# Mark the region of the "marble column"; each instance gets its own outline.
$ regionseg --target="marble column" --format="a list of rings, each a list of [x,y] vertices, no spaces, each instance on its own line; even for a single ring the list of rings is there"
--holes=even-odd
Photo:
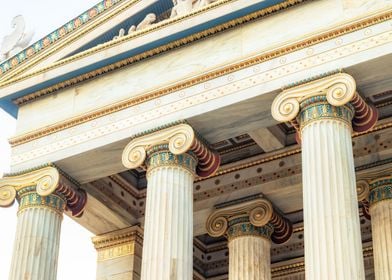
[[[193,182],[196,174],[200,176],[208,176],[217,170],[219,163],[219,156],[211,151],[204,141],[193,130],[188,124],[178,124],[150,131],[133,139],[126,147],[123,154],[123,164],[129,168],[135,168],[142,165],[147,169],[147,195],[144,228],[144,239],[141,280],[191,280],[193,273]]]
[[[305,240],[305,273],[307,279],[365,279],[360,228],[351,133],[353,128],[357,131],[364,131],[371,128],[377,120],[377,111],[365,103],[355,90],[355,81],[350,75],[340,73],[287,89],[277,96],[272,105],[272,114],[277,121],[290,121],[297,129],[302,148],[304,232]]]
[[[77,191],[68,185],[69,181],[60,174],[56,168],[49,166],[43,168],[18,174],[10,175],[0,179],[0,206],[5,207],[12,205],[16,198],[19,202],[18,217],[11,268],[9,276],[9,280],[52,280],[57,278],[57,262],[59,250],[61,223],[65,209],[72,210],[77,217],[82,214],[86,199],[85,193]]]
[[[18,195],[20,199],[16,234],[14,244],[14,250],[9,278],[10,279],[56,279],[57,275],[57,262],[59,251],[61,223],[66,204],[65,199],[58,195],[51,195],[44,197],[38,195],[33,186],[19,190]]]
[[[229,280],[267,280],[271,279],[271,259],[270,255],[271,239],[277,243],[284,243],[290,238],[292,231],[292,225],[288,220],[276,213],[272,205],[268,200],[259,197],[255,197],[251,199],[247,198],[244,202],[238,201],[225,203],[224,205],[219,205],[217,210],[208,217],[206,226],[208,234],[214,237],[218,237],[224,235],[228,239],[229,255]]]
[[[113,279],[132,280],[139,280],[141,276],[141,272],[143,232],[139,226],[132,226],[132,227],[121,229],[97,236],[92,238],[93,244],[97,251],[97,266],[96,279],[99,280]]]
[[[376,280],[392,280],[392,177],[385,177],[372,181],[370,184],[370,189],[369,198],[372,227],[373,250],[375,274]]]
[[[255,227],[248,221],[242,221],[237,223],[235,222],[230,225],[227,233],[229,253],[229,280],[241,280],[262,279],[267,280],[271,279],[271,260],[270,256],[271,242],[270,237],[273,231],[273,227],[270,225],[266,225],[262,227]]]

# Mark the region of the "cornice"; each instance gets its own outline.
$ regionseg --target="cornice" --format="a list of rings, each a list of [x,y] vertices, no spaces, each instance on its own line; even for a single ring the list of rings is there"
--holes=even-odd
[[[118,0],[103,0],[82,14],[68,22],[48,35],[34,43],[19,53],[0,64],[0,79],[4,81],[11,80],[17,75],[46,58],[58,50],[62,49],[82,36],[111,18],[138,2],[141,0],[132,0],[128,1]],[[97,16],[102,13],[107,14],[104,16]],[[118,8],[113,10],[114,7]],[[25,63],[24,67],[21,66]]]
[[[138,226],[134,226],[127,228],[116,231],[111,232],[101,235],[93,237],[92,239],[95,249],[100,250],[106,249],[115,246],[123,245],[132,241],[135,241],[142,244],[143,236],[143,230]]]
[[[182,21],[196,16],[207,11],[236,0],[222,0],[216,2],[201,9],[198,9],[186,15],[166,20],[153,25],[150,27],[140,31],[134,32],[132,34],[124,36],[116,40],[112,40],[77,54],[54,63],[47,67],[42,68],[32,73],[12,79],[7,80],[3,83],[0,83],[0,87],[34,76],[63,65],[70,63],[79,59],[104,50],[113,46],[121,44],[123,42],[128,41],[136,37],[139,37],[156,30]],[[175,47],[182,45],[187,43],[188,38],[193,38],[191,41],[197,40],[201,38],[221,31],[224,29],[244,23],[236,19],[219,26],[226,28],[220,28],[215,27],[207,30],[207,34],[203,31],[173,42]],[[262,15],[258,15],[252,19],[272,13],[304,1],[310,1],[308,0],[288,0],[284,2],[261,10]],[[52,53],[65,46],[63,44],[60,48],[54,49]],[[165,48],[159,47],[156,49],[165,50]],[[130,3],[137,2],[141,0],[134,0]],[[91,30],[90,28],[89,30],[79,35],[79,36]],[[117,12],[120,12],[126,8],[123,8]],[[12,76],[19,74],[22,70]],[[145,54],[150,52],[148,50]],[[111,65],[118,65],[116,63]],[[249,15],[255,14],[253,13]]]
[[[392,11],[388,11],[383,13],[379,13],[370,17],[341,26],[292,44],[266,52],[258,56],[232,64],[222,68],[183,81],[157,90],[151,91],[141,96],[124,100],[91,112],[77,116],[19,136],[10,139],[10,143],[12,147],[22,144],[47,135],[99,118],[142,103],[167,95],[171,93],[242,69],[281,56],[351,32],[385,21],[392,18]],[[23,99],[18,99],[17,104],[22,104],[61,89],[129,64],[141,60],[170,49],[189,43],[186,38],[170,44],[124,60],[72,79],[24,97]],[[240,19],[238,25],[258,17],[252,14]],[[202,38],[202,34],[192,36],[188,39],[192,41]],[[215,33],[225,29],[225,25],[216,27]],[[266,11],[260,11],[253,14],[266,13]],[[208,30],[203,32],[208,33]]]

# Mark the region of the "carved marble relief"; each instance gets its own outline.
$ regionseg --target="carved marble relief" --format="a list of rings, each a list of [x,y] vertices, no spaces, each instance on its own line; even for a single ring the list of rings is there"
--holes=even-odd
[[[14,29],[11,34],[4,36],[1,44],[0,53],[0,61],[7,59],[15,55],[27,47],[30,43],[34,34],[34,31],[25,31],[25,21],[23,16],[19,15],[14,17],[11,23],[11,27]]]
[[[173,0],[173,8],[171,9],[170,18],[174,18],[179,16],[183,16],[195,10],[200,9],[218,0]],[[145,29],[156,23],[157,17],[155,13],[148,13],[145,17],[138,25],[132,25],[127,31],[123,28],[120,29],[118,35],[114,36],[113,39],[114,40],[118,39],[133,32]]]

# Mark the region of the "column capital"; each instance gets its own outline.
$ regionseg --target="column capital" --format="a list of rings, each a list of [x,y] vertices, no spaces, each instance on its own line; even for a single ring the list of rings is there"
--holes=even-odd
[[[298,85],[284,90],[274,99],[271,110],[272,115],[278,122],[291,122],[298,131],[299,127],[297,118],[302,108],[302,103],[306,101],[308,103],[318,103],[320,98],[324,96],[325,102],[331,107],[339,107],[351,104],[354,110],[354,114],[352,122],[353,130],[357,132],[363,132],[373,127],[377,121],[378,117],[378,112],[376,108],[367,104],[356,91],[356,84],[354,78],[348,74],[344,73],[338,73]],[[324,113],[319,110],[321,115]]]
[[[87,199],[85,191],[79,188],[79,184],[65,173],[52,164],[46,165],[16,173],[6,175],[0,179],[0,207],[7,207],[12,205],[16,199],[20,201],[19,210],[44,205],[50,206],[60,211],[64,210],[65,207],[71,211],[73,216],[81,216],[83,212]],[[62,201],[65,203],[63,208]]]
[[[358,200],[363,207],[365,216],[370,219],[370,212],[369,210],[370,206],[381,200],[386,200],[392,198],[392,189],[388,185],[388,181],[391,187],[392,175],[392,171],[391,167],[387,166],[386,167],[379,169],[362,173],[357,176],[357,183],[356,181],[357,189],[357,194]]]
[[[236,236],[240,230],[249,235],[253,232],[257,235],[271,235],[271,240],[278,244],[286,242],[290,238],[292,231],[292,225],[290,221],[278,213],[267,199],[258,197],[238,204],[232,204],[228,203],[224,206],[220,207],[209,216],[206,223],[206,226],[208,234],[214,237],[218,237],[224,235],[228,237]],[[244,224],[241,228],[237,227],[240,223]]]
[[[220,164],[220,157],[208,144],[189,124],[183,123],[177,123],[147,131],[134,137],[125,148],[122,155],[122,161],[124,166],[131,169],[146,165],[147,152],[160,147],[164,147],[174,155],[180,155],[191,151],[197,158],[197,162],[196,172],[199,177],[207,177],[216,172]]]
[[[382,177],[371,181],[370,184],[369,202],[371,207],[377,203],[386,200],[391,200],[392,198],[392,176],[387,176],[389,177]]]
[[[98,253],[98,261],[103,261],[107,260],[128,255],[133,255],[135,252],[135,244],[142,246],[143,244],[143,230],[138,226],[133,226],[131,227],[125,228],[93,237],[92,240],[94,246]]]
[[[368,201],[370,190],[369,182],[366,180],[362,179],[357,181],[356,184],[357,195],[358,201],[362,206],[363,212],[363,214],[369,221],[371,218],[369,210],[369,201]]]
[[[356,183],[357,189],[357,193],[358,201],[361,201],[368,200],[368,198],[370,190],[369,182],[366,180],[358,180]]]

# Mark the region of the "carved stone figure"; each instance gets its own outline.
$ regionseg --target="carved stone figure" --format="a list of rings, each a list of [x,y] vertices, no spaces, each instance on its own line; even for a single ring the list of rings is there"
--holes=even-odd
[[[154,13],[149,13],[151,14],[147,14],[147,15],[137,26],[133,25],[129,28],[128,33],[129,34],[135,31],[138,31],[146,28],[150,26],[155,22],[157,17],[156,16]]]
[[[197,1],[191,0],[173,0],[174,7],[172,9],[171,13],[170,18],[175,18],[173,17],[181,16],[185,15],[189,13],[193,10],[193,3]]]
[[[11,34],[4,36],[1,46],[0,51],[0,61],[11,57],[18,53],[28,46],[34,34],[34,31],[25,32],[25,21],[23,16],[19,15],[14,17],[11,23],[11,27],[15,30]]]
[[[114,40],[120,39],[119,38],[124,36],[125,34],[125,29],[121,28],[119,31],[119,34],[113,37],[113,41]]]
[[[199,0],[194,4],[193,9],[193,10],[201,8],[210,4],[217,1],[218,0]]]
[[[172,9],[170,18],[172,18],[178,16],[182,16],[187,14],[194,10],[201,8],[210,4],[217,1],[218,0],[173,0],[174,7]]]

